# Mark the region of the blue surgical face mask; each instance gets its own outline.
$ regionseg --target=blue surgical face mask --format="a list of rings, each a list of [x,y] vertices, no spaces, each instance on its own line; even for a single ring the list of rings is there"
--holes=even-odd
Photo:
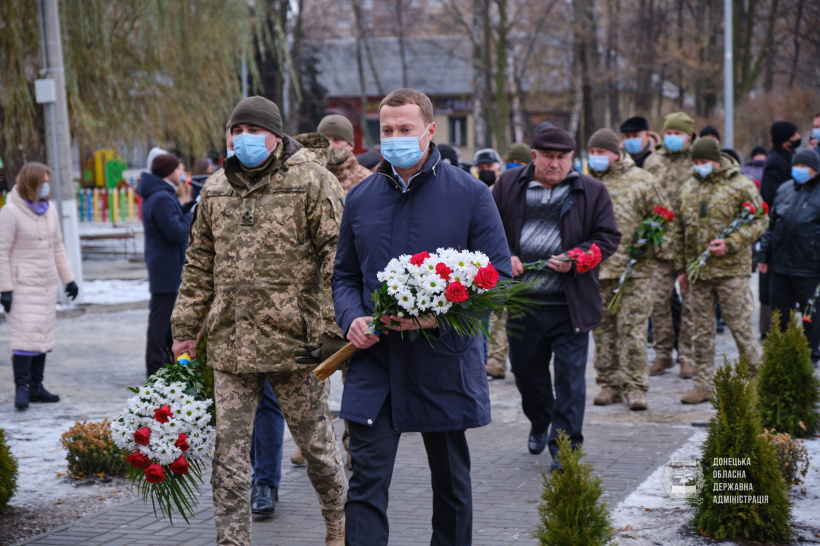
[[[234,137],[234,147],[235,153],[239,161],[246,167],[255,167],[259,165],[268,158],[271,152],[265,147],[265,138],[268,133],[252,134],[244,132]]]
[[[39,196],[40,199],[44,199],[48,197],[50,194],[50,187],[48,182],[44,182],[43,186],[41,188]]]
[[[625,150],[629,153],[633,155],[640,153],[644,149],[643,143],[641,138],[627,138],[624,142]]]
[[[813,139],[820,140],[820,128],[813,128],[811,134]]]
[[[602,172],[608,170],[609,166],[609,160],[608,156],[598,155],[589,155],[588,162],[589,168],[595,171]]]
[[[409,137],[395,137],[381,138],[381,155],[393,166],[399,168],[408,168],[414,166],[421,159],[424,154],[419,145],[420,140],[427,132],[429,125],[424,130],[423,134],[417,137],[413,136]]]
[[[678,152],[682,150],[685,144],[683,136],[679,135],[664,135],[664,144],[669,151],[673,152]]]
[[[810,172],[808,167],[792,167],[791,172],[792,179],[797,183],[802,184],[806,182],[810,179]]]
[[[226,154],[226,158],[228,158],[234,156],[235,154],[234,150],[227,150]]]
[[[703,179],[707,178],[713,171],[713,167],[711,163],[705,163],[701,165],[694,165],[694,171]]]

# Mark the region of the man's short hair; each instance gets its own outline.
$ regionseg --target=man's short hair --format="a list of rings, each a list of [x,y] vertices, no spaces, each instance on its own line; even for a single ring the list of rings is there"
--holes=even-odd
[[[431,101],[428,96],[421,92],[414,89],[406,88],[401,88],[391,92],[382,99],[379,106],[379,112],[383,106],[396,107],[411,104],[417,105],[421,111],[423,121],[427,124],[433,123],[433,106]]]

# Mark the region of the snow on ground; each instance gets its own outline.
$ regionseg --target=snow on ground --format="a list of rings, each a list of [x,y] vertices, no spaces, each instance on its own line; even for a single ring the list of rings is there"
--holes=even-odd
[[[83,286],[84,290],[84,303],[89,304],[114,304],[146,301],[150,300],[149,285],[147,280],[95,280],[93,281],[86,281]],[[70,306],[62,306],[60,308],[70,308]]]
[[[657,469],[632,493],[611,511],[613,525],[618,531],[615,537],[619,544],[625,545],[714,544],[718,542],[697,536],[688,529],[688,523],[693,515],[693,509],[681,501],[668,503],[663,481],[665,465]],[[791,488],[795,536],[793,542],[820,544],[820,524],[817,517],[820,500],[820,437],[803,441],[810,458],[809,470],[803,484]],[[696,431],[689,440],[670,457],[670,461],[700,457],[707,433],[706,428]],[[719,544],[736,544],[725,540]]]

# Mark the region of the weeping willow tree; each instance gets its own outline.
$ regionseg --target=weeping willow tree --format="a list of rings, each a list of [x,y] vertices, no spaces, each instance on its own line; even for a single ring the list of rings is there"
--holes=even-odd
[[[253,50],[265,50],[286,59],[281,39],[268,27],[254,23],[269,18],[268,3],[243,0],[117,0],[62,0],[60,10],[67,96],[72,137],[85,149],[139,141],[167,143],[195,156],[223,145],[224,124],[241,95],[241,53],[246,50],[251,81],[259,80]],[[0,0],[0,157],[17,164],[43,155],[42,112],[34,97],[34,82],[42,66],[36,1]]]

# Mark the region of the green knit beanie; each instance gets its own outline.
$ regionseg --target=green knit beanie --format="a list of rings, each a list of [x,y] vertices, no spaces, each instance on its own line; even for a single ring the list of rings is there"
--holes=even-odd
[[[317,128],[317,132],[322,134],[329,138],[333,138],[342,139],[352,146],[354,145],[354,130],[352,124],[349,119],[344,116],[337,114],[333,114],[327,116],[322,119]]]
[[[507,161],[511,162],[515,161],[527,164],[532,162],[531,147],[524,143],[514,143],[508,148]]]
[[[663,129],[664,132],[669,129],[679,130],[693,136],[694,130],[694,122],[692,118],[683,112],[669,113],[665,118]]]
[[[279,108],[275,103],[261,96],[252,96],[244,99],[237,104],[231,116],[230,125],[231,131],[237,125],[242,123],[257,126],[267,130],[281,138],[283,134],[282,129],[282,120]]]
[[[620,154],[620,140],[616,134],[611,130],[607,128],[602,128],[593,133],[588,143],[588,149],[594,148],[598,148],[606,150],[616,154]]]
[[[720,163],[721,163],[721,153],[717,143],[713,138],[701,138],[696,141],[692,147],[692,159],[698,159],[714,161]]]

